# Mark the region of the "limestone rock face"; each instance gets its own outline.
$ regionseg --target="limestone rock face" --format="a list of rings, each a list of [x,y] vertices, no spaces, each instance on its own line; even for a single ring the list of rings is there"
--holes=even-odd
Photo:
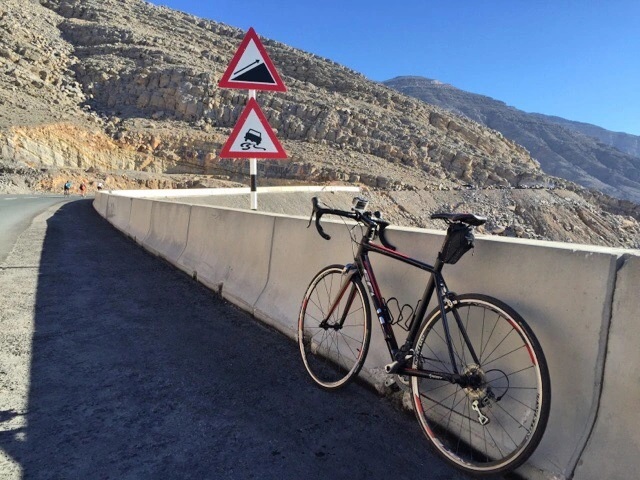
[[[221,160],[217,155],[239,118],[247,99],[247,91],[220,89],[217,84],[246,32],[239,29],[136,0],[3,0],[0,10],[0,191],[20,189],[56,190],[66,174],[109,181],[113,188],[211,185],[212,178],[247,181],[247,161]],[[257,101],[288,154],[287,161],[259,161],[259,183],[357,183],[379,202],[398,224],[431,227],[428,214],[436,209],[471,209],[496,216],[492,231],[518,236],[630,246],[637,244],[637,206],[587,191],[574,184],[548,175],[523,147],[477,122],[398,92],[328,60],[265,38],[261,40],[289,90],[284,93],[258,92]],[[505,209],[519,202],[512,192],[533,198],[543,192],[529,187],[561,189],[580,201],[582,215],[576,209],[563,220],[551,214],[569,201],[545,204],[545,221],[537,225],[537,217]],[[607,214],[605,232],[590,215],[600,218]],[[613,233],[624,224],[624,236]]]

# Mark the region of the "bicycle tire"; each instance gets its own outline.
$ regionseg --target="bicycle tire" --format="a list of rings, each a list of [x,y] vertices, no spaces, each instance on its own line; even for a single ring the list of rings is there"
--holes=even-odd
[[[369,345],[371,330],[371,316],[367,293],[363,284],[357,275],[349,277],[344,275],[344,265],[331,265],[318,272],[307,289],[301,307],[298,323],[298,341],[304,366],[311,377],[321,388],[332,390],[345,386],[359,373],[365,360]],[[327,315],[342,285],[343,280],[348,278],[351,283],[331,315],[327,320]],[[344,324],[338,327],[338,322],[344,314]]]
[[[455,383],[418,377],[412,377],[412,397],[415,412],[423,431],[436,450],[450,463],[462,470],[476,475],[505,473],[514,470],[528,459],[540,442],[548,420],[551,397],[550,379],[546,361],[541,347],[532,330],[515,310],[497,299],[481,294],[459,295],[453,306],[446,307],[447,318],[455,360],[460,373],[473,380],[473,384],[464,388]],[[414,344],[413,368],[453,373],[440,310],[436,309],[426,317]],[[453,308],[458,312],[467,335],[477,354],[478,364],[473,360],[460,329],[450,312]]]

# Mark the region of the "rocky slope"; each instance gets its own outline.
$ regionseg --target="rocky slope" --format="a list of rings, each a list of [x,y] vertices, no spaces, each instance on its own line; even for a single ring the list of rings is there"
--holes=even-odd
[[[221,159],[216,155],[234,126],[247,98],[246,92],[217,88],[217,83],[245,33],[238,29],[135,0],[5,0],[0,7],[0,159],[0,191],[58,191],[68,177],[94,184],[100,180],[109,188],[145,188],[218,185],[225,180],[247,183],[248,163]],[[545,173],[525,148],[480,124],[392,90],[338,64],[268,39],[261,39],[289,90],[285,93],[258,93],[258,101],[288,154],[288,161],[259,161],[259,184],[340,182],[361,185],[396,222],[407,225],[431,226],[427,215],[437,209],[475,210],[492,218],[487,230],[496,234],[631,247],[640,245],[639,213],[637,205],[595,193]]]
[[[595,125],[587,123],[574,121],[555,116],[546,115],[535,113],[529,114],[546,122],[555,123],[569,129],[596,139],[625,153],[635,157],[640,157],[640,136],[619,132],[611,131]]]
[[[611,145],[622,146],[629,152],[637,151],[639,138],[631,135],[616,134],[597,127],[538,114],[530,114],[508,106],[503,102],[481,95],[469,93],[438,81],[420,77],[398,77],[383,83],[388,86],[433,105],[437,105],[474,120],[502,133],[508,138],[526,147],[547,173],[574,181],[586,187],[595,189],[616,197],[640,202],[640,156],[624,152]]]

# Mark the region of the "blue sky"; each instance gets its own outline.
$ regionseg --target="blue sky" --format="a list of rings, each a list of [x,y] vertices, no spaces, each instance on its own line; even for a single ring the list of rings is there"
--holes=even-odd
[[[162,5],[246,30],[252,26],[259,35],[332,60],[364,74],[368,79],[381,81],[402,75],[416,75],[439,80],[464,90],[492,97],[524,111],[542,113],[594,124],[611,130],[640,135],[640,0],[538,0],[527,2],[516,0],[395,0],[315,0],[281,1],[231,0],[151,0],[155,4]]]

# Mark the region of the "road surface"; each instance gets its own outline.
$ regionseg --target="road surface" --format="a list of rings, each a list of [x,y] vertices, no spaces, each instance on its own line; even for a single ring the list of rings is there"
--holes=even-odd
[[[34,216],[51,206],[67,200],[70,197],[60,196],[26,195],[0,195],[0,266],[3,263],[20,233],[28,227]]]
[[[0,479],[366,479],[467,479],[432,454],[414,418],[358,383],[338,392],[325,392],[312,384],[302,366],[296,344],[277,332],[272,331],[167,264],[142,250],[95,213],[89,200],[78,200],[52,206],[21,233],[0,272]]]

